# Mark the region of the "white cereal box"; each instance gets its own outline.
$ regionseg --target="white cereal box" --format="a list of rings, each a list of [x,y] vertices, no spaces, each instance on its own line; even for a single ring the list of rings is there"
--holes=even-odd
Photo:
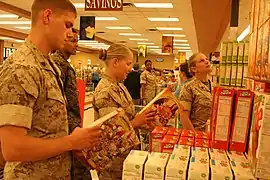
[[[200,157],[209,159],[208,148],[198,147],[193,147],[191,148],[192,154],[192,156],[195,157]]]
[[[189,158],[190,157],[177,154],[172,154],[169,160],[168,164],[166,168],[166,180],[185,180],[186,178],[188,167]]]
[[[219,149],[215,149],[211,148],[210,150],[209,148],[210,159],[217,160],[229,161],[228,160],[228,158],[225,150]]]
[[[247,162],[241,162],[231,161],[230,164],[235,177],[235,180],[256,180],[256,179],[252,173],[250,164]]]
[[[212,160],[214,159],[210,160],[211,174],[211,180],[233,180],[233,176],[230,166],[229,162],[225,160],[226,161],[220,160]]]
[[[243,152],[231,151],[227,151],[227,154],[230,160],[230,161],[243,162],[248,162],[247,158],[246,157]]]
[[[165,169],[169,158],[169,154],[165,153],[160,153],[152,152],[148,157],[148,159],[145,165],[144,176],[144,180],[164,180],[165,174]]]
[[[173,154],[186,156],[189,157],[190,155],[190,151],[191,147],[186,145],[180,145],[176,144],[173,151]]]
[[[191,157],[190,162],[189,170],[188,175],[188,180],[208,180],[209,178],[209,160],[206,158],[201,158]]]
[[[143,176],[143,173],[144,165],[148,155],[148,152],[144,151],[140,151],[132,150],[128,156],[125,160],[123,166],[122,180],[142,180]]]

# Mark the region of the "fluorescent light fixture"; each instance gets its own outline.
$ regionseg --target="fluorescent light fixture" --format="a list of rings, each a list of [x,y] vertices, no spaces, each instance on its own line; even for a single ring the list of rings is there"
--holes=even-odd
[[[191,45],[187,44],[179,44],[175,43],[172,45],[177,46],[186,46],[186,47]]]
[[[192,49],[189,47],[174,47],[174,49]]]
[[[148,42],[137,42],[137,44],[142,45],[154,45],[154,43]]]
[[[173,8],[173,4],[171,3],[134,3],[134,5],[138,8]]]
[[[75,7],[76,8],[85,8],[85,3],[73,3],[73,4]]]
[[[159,30],[165,30],[178,31],[182,31],[183,29],[184,28],[170,27],[155,27]]]
[[[248,25],[248,27],[241,33],[237,39],[238,42],[243,40],[250,32],[250,25]]]
[[[161,47],[157,46],[147,46],[147,48],[152,48],[153,49],[157,48],[157,49]]]
[[[169,53],[158,53],[161,55],[172,55]]]
[[[124,30],[133,29],[131,27],[121,26],[108,26],[105,28],[113,30]]]
[[[141,36],[141,34],[137,33],[119,33],[119,35],[124,36]]]
[[[149,50],[157,52],[157,51],[160,52],[161,52],[161,49],[149,49]]]
[[[177,22],[180,20],[177,18],[148,18],[149,21],[160,21],[173,22]]]
[[[178,52],[192,52],[192,50],[178,50]]]
[[[175,42],[188,42],[188,40],[175,40],[177,39],[173,40]]]
[[[0,37],[1,40],[12,40],[14,38],[4,37]]]
[[[15,42],[22,43],[26,41],[23,40],[15,40]]]
[[[100,21],[110,21],[119,20],[115,17],[95,17],[95,20]]]
[[[92,43],[90,44],[83,44],[86,46],[103,46],[107,44],[102,43]]]
[[[98,41],[84,40],[80,40],[79,39],[78,44],[85,44],[98,43]]]
[[[134,41],[148,41],[148,39],[138,38],[129,38],[129,40]]]
[[[0,18],[18,18],[19,16],[18,15],[10,14],[0,14]]]
[[[25,30],[30,30],[32,28],[29,26],[17,26],[14,28]]]
[[[167,36],[178,37],[185,37],[185,35],[183,34],[163,34],[163,36]]]
[[[31,21],[0,21],[0,24],[3,25],[27,25],[31,24]]]

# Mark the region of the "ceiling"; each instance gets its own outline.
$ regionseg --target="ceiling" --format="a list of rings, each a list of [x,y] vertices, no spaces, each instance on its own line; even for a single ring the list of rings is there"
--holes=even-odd
[[[152,2],[159,3],[172,3],[174,8],[168,8],[170,9],[162,8],[157,9],[153,8],[138,8],[134,6],[130,7],[124,7],[123,11],[109,12],[104,12],[97,11],[85,12],[83,8],[78,8],[78,15],[83,16],[110,17],[114,17],[118,19],[114,21],[96,21],[96,32],[105,32],[102,34],[97,34],[98,37],[105,39],[114,43],[118,43],[121,41],[125,41],[127,46],[135,49],[137,46],[137,42],[144,42],[153,43],[148,46],[157,46],[161,49],[162,43],[161,45],[162,34],[183,34],[187,37],[175,38],[176,39],[184,39],[189,41],[183,44],[189,44],[192,51],[197,52],[198,50],[197,39],[193,17],[191,4],[190,0],[156,0]],[[3,2],[23,9],[29,11],[33,0],[0,0]],[[180,22],[153,22],[148,20],[149,17],[169,18],[178,18]],[[180,31],[163,31],[149,32],[148,29],[157,27],[165,27],[184,28]],[[0,25],[1,27],[12,30],[27,33],[29,30],[20,29],[14,28],[19,26],[30,27],[30,25]],[[127,26],[132,28],[129,30],[112,30],[105,28],[108,26]],[[129,36],[120,36],[119,33],[138,33],[142,35],[137,37]],[[148,2],[145,0],[124,0],[124,3],[129,3]],[[132,41],[128,38],[139,38],[148,39],[148,41]],[[84,3],[84,0],[73,0],[73,3]],[[76,28],[79,28],[79,18],[77,18],[75,25]],[[29,21],[29,19],[22,18],[17,21]],[[12,19],[1,19],[1,21],[7,20],[9,21]],[[0,11],[0,14],[7,13]],[[154,48],[148,47],[149,50]],[[178,49],[173,52],[177,53]],[[154,52],[159,52],[155,50]]]

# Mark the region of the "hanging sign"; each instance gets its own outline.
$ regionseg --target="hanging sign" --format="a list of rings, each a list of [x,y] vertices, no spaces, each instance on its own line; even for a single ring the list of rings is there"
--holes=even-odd
[[[147,46],[145,45],[138,45],[138,57],[146,57]]]
[[[123,9],[123,0],[85,0],[85,11],[122,11]]]
[[[96,32],[95,27],[95,17],[93,16],[81,16],[80,19],[80,40],[94,40],[95,32]]]
[[[162,53],[168,53],[172,54],[173,52],[173,37],[169,36],[162,36]]]

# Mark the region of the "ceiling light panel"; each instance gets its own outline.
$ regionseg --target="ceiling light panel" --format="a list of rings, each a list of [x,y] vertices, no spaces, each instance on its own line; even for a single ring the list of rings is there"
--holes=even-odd
[[[162,21],[167,22],[177,22],[180,20],[177,18],[146,18],[150,21],[155,21],[164,22]]]
[[[134,41],[148,41],[148,39],[140,38],[129,38],[129,40]]]
[[[163,30],[166,31],[164,30],[178,31],[182,31],[183,29],[184,28],[172,27],[157,27],[155,28],[159,30]]]
[[[177,37],[185,37],[185,35],[183,34],[163,34],[163,36]]]
[[[29,26],[17,26],[14,28],[25,30],[30,30],[32,28]]]
[[[172,3],[134,3],[134,5],[138,8],[173,8],[173,7]]]
[[[154,45],[154,43],[150,42],[137,42],[137,44],[142,45]]]
[[[3,25],[30,25],[31,23],[31,21],[0,21],[0,24]]]
[[[73,3],[73,4],[75,7],[76,8],[85,8],[85,3]]]
[[[179,44],[175,43],[172,45],[177,46],[186,46],[186,47],[191,45],[187,44]]]
[[[158,46],[147,46],[147,48],[157,49],[161,47]]]
[[[192,52],[192,50],[178,50],[178,52]]]
[[[0,14],[0,18],[18,18],[19,16],[18,15],[10,14]]]
[[[172,41],[177,42],[188,42],[188,40],[184,40],[178,39],[180,40],[175,39]]]
[[[118,18],[114,17],[95,17],[95,20],[98,21],[113,21],[118,20]]]
[[[105,28],[113,30],[124,30],[133,29],[131,27],[121,26],[108,26]]]
[[[141,36],[141,34],[137,33],[119,33],[119,35],[124,36]]]
[[[174,49],[192,49],[189,47],[174,47]]]

